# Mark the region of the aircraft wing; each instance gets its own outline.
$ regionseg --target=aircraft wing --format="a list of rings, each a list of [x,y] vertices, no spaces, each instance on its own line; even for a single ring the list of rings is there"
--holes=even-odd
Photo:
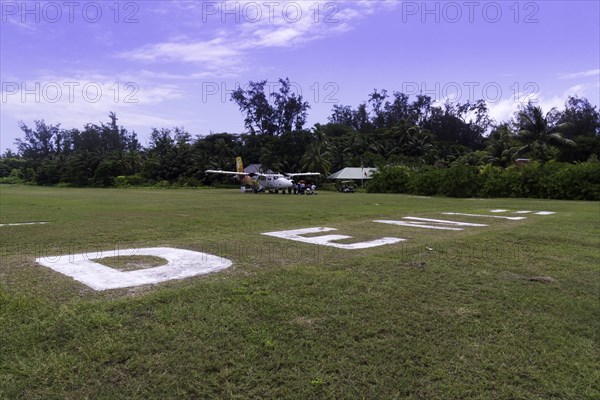
[[[284,174],[289,177],[302,176],[316,176],[321,175],[320,173],[312,172],[308,172],[304,173],[290,173]]]
[[[249,173],[241,172],[230,171],[216,170],[207,170],[204,172],[209,173],[221,174],[230,175],[241,175],[245,176],[250,175]]]

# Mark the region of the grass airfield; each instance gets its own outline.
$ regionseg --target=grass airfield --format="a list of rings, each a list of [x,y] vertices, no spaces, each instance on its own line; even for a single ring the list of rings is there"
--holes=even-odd
[[[317,196],[244,194],[232,189],[163,190],[143,189],[85,189],[0,186],[0,224],[46,221],[46,225],[0,226],[0,398],[18,399],[147,398],[248,399],[600,399],[600,321],[600,203],[556,201],[528,199],[456,199],[377,194],[320,192]],[[154,285],[99,291],[35,263],[35,258],[87,252],[91,255],[135,247],[172,247],[209,253],[232,260],[233,265],[222,272]],[[407,239],[400,243],[360,250],[346,250],[268,237],[260,233],[318,226],[335,228],[352,238],[339,243],[350,243],[389,236]],[[406,216],[481,223],[490,225],[453,232],[373,223],[377,219],[401,219]],[[554,215],[527,215],[520,221],[441,214],[447,212],[489,215],[492,209],[554,211]],[[140,258],[134,262],[151,267],[160,264],[160,260]],[[109,260],[114,268],[132,269],[124,260]]]

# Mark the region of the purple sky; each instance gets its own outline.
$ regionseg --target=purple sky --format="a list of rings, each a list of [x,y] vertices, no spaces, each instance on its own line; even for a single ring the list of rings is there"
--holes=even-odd
[[[1,93],[1,149],[14,148],[13,141],[22,135],[17,121],[32,125],[37,118],[69,128],[82,128],[85,123],[107,121],[109,111],[116,111],[120,124],[136,132],[145,146],[151,128],[182,126],[195,136],[212,132],[243,132],[243,116],[226,94],[238,84],[267,79],[275,90],[277,79],[288,77],[311,105],[308,128],[318,122],[325,123],[334,103],[357,106],[376,88],[415,94],[422,92],[439,101],[487,99],[493,117],[498,121],[509,119],[520,101],[535,98],[545,110],[562,106],[568,95],[584,96],[597,106],[600,101],[600,10],[598,1],[402,1],[118,1],[1,1],[0,41]]]

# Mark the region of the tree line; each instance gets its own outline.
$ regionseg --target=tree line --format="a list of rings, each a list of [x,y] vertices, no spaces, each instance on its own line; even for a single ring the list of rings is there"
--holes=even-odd
[[[107,122],[97,124],[88,123],[81,129],[66,129],[37,120],[34,127],[19,123],[24,136],[16,141],[17,152],[7,150],[0,158],[0,182],[29,182],[42,185],[60,184],[77,186],[160,185],[200,186],[224,179],[204,174],[206,169],[234,169],[235,156],[242,156],[246,163],[258,163],[274,171],[314,171],[326,174],[348,166],[375,166],[400,165],[412,167],[427,166],[443,168],[459,165],[510,167],[517,158],[529,158],[543,165],[552,162],[579,163],[598,160],[600,153],[600,113],[587,99],[572,96],[567,98],[563,109],[543,110],[533,102],[520,107],[509,121],[492,121],[485,100],[437,105],[429,96],[419,95],[412,99],[404,93],[373,90],[365,102],[354,107],[340,104],[334,105],[327,122],[305,129],[310,104],[300,96],[293,93],[288,79],[280,79],[278,91],[265,93],[266,81],[252,82],[244,89],[238,88],[231,97],[242,113],[247,133],[212,133],[195,137],[182,127],[152,129],[148,146],[142,146],[135,133],[119,125],[117,115],[110,111]]]

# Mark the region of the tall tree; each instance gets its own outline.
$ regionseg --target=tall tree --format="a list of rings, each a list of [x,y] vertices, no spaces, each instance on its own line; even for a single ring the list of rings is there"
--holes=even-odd
[[[556,151],[555,146],[574,146],[575,144],[572,140],[564,138],[560,132],[568,126],[566,123],[558,124],[553,123],[551,118],[554,113],[554,109],[545,114],[540,107],[529,103],[522,111],[518,112],[516,124],[518,128],[517,137],[524,145],[516,151],[516,155],[519,155],[528,153],[535,157],[543,163],[547,162],[555,155]]]
[[[400,124],[413,124],[417,123],[414,113],[412,113],[409,101],[409,96],[400,92],[393,92],[393,102],[386,102],[385,106],[386,126],[391,127]]]
[[[332,110],[332,114],[328,118],[329,122],[332,124],[342,125],[350,127],[354,126],[354,116],[355,118],[354,112],[350,106],[341,105],[335,104]]]
[[[384,103],[388,96],[385,89],[381,91],[381,93],[375,90],[369,95],[369,102],[373,111],[372,123],[376,129],[384,128],[386,126],[386,122],[385,103]]]
[[[191,135],[184,128],[177,127],[172,129],[158,129],[154,128],[151,134],[150,145],[146,153],[146,159],[144,169],[144,174],[148,179],[157,180],[165,180],[174,182],[182,178],[189,178],[196,177],[195,156],[191,142]]]
[[[291,84],[288,78],[284,79],[279,79],[279,91],[271,94],[274,98],[274,106],[275,122],[277,129],[276,134],[278,135],[295,130],[301,130],[306,122],[307,116],[307,111],[310,107],[308,103],[303,101],[302,96],[292,92]]]
[[[431,156],[435,146],[431,142],[431,135],[426,131],[421,131],[418,126],[413,126],[407,130],[406,140],[403,146],[403,150],[407,155],[412,156],[423,162],[427,162]]]
[[[302,96],[292,92],[292,86],[288,78],[279,80],[279,88],[278,92],[265,93],[266,80],[255,82],[250,81],[247,91],[240,87],[233,92],[231,98],[238,106],[240,110],[245,116],[244,123],[251,134],[260,134],[278,136],[285,132],[293,130],[300,130],[306,122],[307,111],[310,107],[308,102],[303,101]]]
[[[55,184],[59,182],[65,166],[63,155],[70,151],[70,142],[62,140],[69,135],[60,132],[60,124],[56,125],[48,125],[42,120],[35,120],[35,127],[33,129],[21,122],[20,127],[25,134],[25,139],[17,139],[16,142],[20,156],[27,160],[27,167],[32,169],[35,182],[42,185]]]
[[[560,114],[559,119],[560,123],[565,123],[569,124],[563,130],[563,136],[570,139],[579,136],[600,136],[600,113],[596,108],[596,106],[592,106],[586,98],[579,98],[575,96],[569,96],[566,102],[564,111]]]
[[[318,172],[325,174],[329,173],[332,165],[331,160],[331,155],[329,143],[324,127],[317,123],[312,129],[310,136],[311,136],[311,140],[301,160],[301,168],[305,170],[305,171]]]
[[[33,162],[35,168],[43,159],[54,155],[56,150],[55,141],[60,132],[60,124],[56,125],[47,125],[44,120],[35,120],[35,128],[30,128],[22,122],[20,124],[20,128],[25,134],[25,139],[17,139],[16,143],[18,148],[19,155]]]
[[[487,145],[486,150],[488,154],[488,162],[495,165],[506,167],[511,163],[513,156],[516,151],[514,140],[514,134],[507,123],[503,123],[491,132],[487,140]]]

